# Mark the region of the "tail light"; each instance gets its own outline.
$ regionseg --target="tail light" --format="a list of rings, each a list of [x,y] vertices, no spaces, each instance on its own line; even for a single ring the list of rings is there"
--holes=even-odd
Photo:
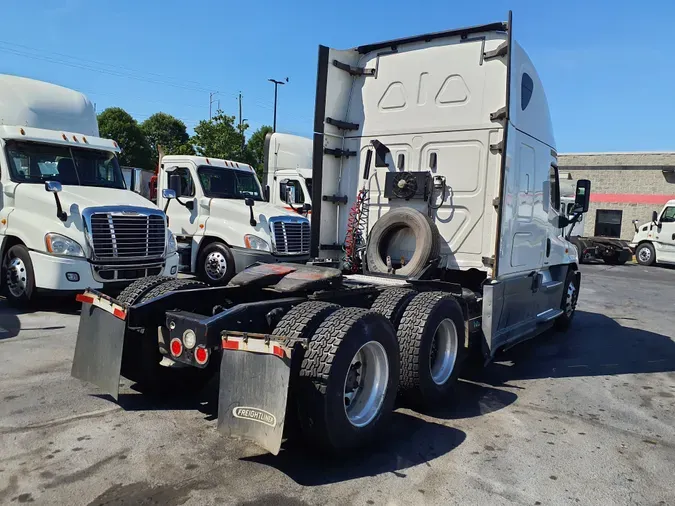
[[[170,345],[170,349],[173,356],[177,357],[181,355],[183,350],[183,345],[180,339],[176,338],[175,338],[171,340]]]
[[[201,346],[198,346],[195,351],[194,354],[195,360],[199,365],[203,365],[207,362],[209,357],[209,353],[207,349]]]

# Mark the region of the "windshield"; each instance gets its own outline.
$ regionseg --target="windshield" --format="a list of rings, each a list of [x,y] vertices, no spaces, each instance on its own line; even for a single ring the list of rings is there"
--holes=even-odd
[[[263,200],[260,186],[257,179],[253,173],[244,171],[226,168],[209,166],[201,166],[197,169],[199,177],[205,196],[213,198],[242,199],[249,198],[259,201]]]
[[[6,145],[6,152],[10,167],[11,179],[16,182],[33,183],[41,183],[45,181],[57,181],[64,185],[91,186],[125,189],[125,183],[116,156],[111,152],[30,142],[8,141]]]

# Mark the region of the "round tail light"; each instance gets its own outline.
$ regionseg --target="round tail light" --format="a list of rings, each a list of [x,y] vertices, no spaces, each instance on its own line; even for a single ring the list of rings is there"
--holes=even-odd
[[[197,347],[194,354],[195,360],[199,365],[204,365],[208,361],[209,355],[208,351],[205,347],[200,346],[198,347]]]
[[[176,338],[175,338],[171,340],[170,344],[170,348],[172,355],[177,357],[181,355],[183,350],[183,345],[180,339]]]

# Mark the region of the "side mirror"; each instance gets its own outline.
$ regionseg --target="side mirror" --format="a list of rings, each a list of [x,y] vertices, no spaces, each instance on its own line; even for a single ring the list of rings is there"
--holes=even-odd
[[[286,203],[291,204],[295,203],[293,197],[293,193],[291,187],[286,186],[286,194],[285,199],[284,199]]]
[[[162,192],[162,197],[168,200],[177,198],[176,197],[176,192],[172,189],[163,189]]]
[[[61,203],[59,198],[58,193],[62,191],[62,186],[60,182],[56,181],[45,181],[45,190],[53,194],[55,199],[55,203],[57,208],[57,216],[60,220],[65,222],[67,219],[67,214],[63,211]]]
[[[302,209],[304,213],[310,212],[312,208],[311,204],[307,203],[304,203]]]
[[[658,215],[657,211],[653,211],[651,220],[653,223],[657,223],[658,219]]]
[[[575,208],[578,212],[585,213],[588,211],[590,202],[591,184],[590,180],[581,179],[577,181],[575,197]]]
[[[269,185],[266,185],[263,190],[263,196],[265,201],[268,202],[270,201],[270,189]]]
[[[254,217],[253,208],[254,204],[254,200],[253,199],[249,197],[244,200],[246,206],[248,206],[250,211],[250,225],[254,227],[258,224],[257,223]]]
[[[58,181],[46,181],[45,184],[45,190],[48,192],[54,193],[58,193],[62,191],[62,186],[60,182]]]
[[[181,190],[182,186],[181,183],[181,179],[180,175],[176,174],[171,174],[169,177],[169,189],[173,190],[175,194],[176,198],[177,197],[182,195]]]

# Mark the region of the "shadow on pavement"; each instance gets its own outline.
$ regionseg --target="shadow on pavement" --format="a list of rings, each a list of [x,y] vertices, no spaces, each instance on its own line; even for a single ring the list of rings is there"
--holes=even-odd
[[[341,482],[392,472],[397,478],[406,478],[406,469],[422,464],[430,466],[429,462],[450,452],[462,444],[467,436],[463,431],[443,425],[426,421],[420,418],[400,412],[394,412],[387,433],[383,437],[383,442],[344,456],[330,458],[318,455],[310,450],[285,442],[278,456],[267,454],[240,459],[244,461],[254,462],[274,468],[282,472],[301,486],[315,486]]]
[[[66,328],[62,325],[34,327],[22,327],[19,316],[38,312],[54,312],[64,314],[77,314],[80,309],[80,304],[70,297],[52,297],[41,299],[33,306],[26,308],[16,308],[11,306],[4,298],[0,298],[0,341],[11,338],[16,337],[21,330],[54,330]]]
[[[486,368],[471,375],[471,379],[495,386],[503,385],[513,380],[547,378],[671,372],[675,371],[675,342],[670,337],[644,330],[623,326],[605,315],[581,311],[577,311],[571,327],[567,332],[552,332],[516,346],[497,356],[496,360]],[[634,319],[626,316],[627,321]]]

